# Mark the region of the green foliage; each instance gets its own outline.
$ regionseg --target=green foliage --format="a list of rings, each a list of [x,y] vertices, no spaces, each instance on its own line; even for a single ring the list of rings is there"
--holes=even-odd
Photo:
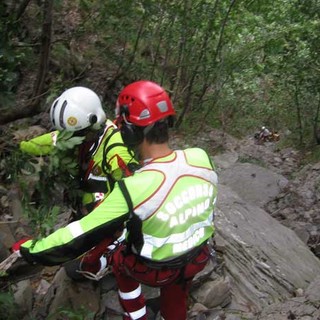
[[[314,121],[320,94],[319,61],[320,42],[319,29],[320,2],[315,0],[305,1],[215,1],[207,0],[165,1],[148,0],[138,1],[97,1],[80,0],[70,2],[54,1],[54,16],[58,22],[55,26],[52,47],[50,82],[50,97],[56,96],[64,88],[80,82],[91,87],[103,87],[113,108],[116,95],[122,86],[136,79],[149,79],[161,83],[170,93],[177,112],[178,124],[195,131],[198,123],[214,126],[236,135],[245,135],[263,125],[279,130],[285,127],[293,132],[292,144],[308,144],[312,142]],[[2,80],[8,92],[11,83],[15,83],[15,66],[21,64],[27,56],[26,51],[18,49],[14,46],[16,35],[20,33],[17,21],[2,18],[2,30],[6,30],[5,45],[6,53],[4,73]]]
[[[305,157],[302,162],[304,165],[309,164],[320,162],[320,145],[318,145],[314,147],[309,149],[305,150]]]
[[[56,206],[50,207],[47,205],[43,205],[37,206],[37,204],[33,202],[27,201],[22,201],[26,215],[27,214],[29,225],[32,229],[34,234],[36,235],[35,238],[41,238],[51,233],[54,229],[54,227],[57,221],[57,217],[60,211],[60,207]]]
[[[20,73],[22,66],[26,64],[30,59],[32,51],[29,45],[23,42],[24,32],[20,22],[15,19],[15,12],[10,11],[2,1],[0,7],[0,85],[0,105],[7,106],[13,102],[14,97],[13,92],[17,89],[20,78]]]
[[[16,304],[15,304],[13,295],[9,292],[0,292],[0,314],[1,319],[11,320],[15,320],[19,318],[19,309]],[[5,314],[5,318],[1,318],[4,316]]]
[[[53,314],[48,315],[48,320],[53,319],[57,319],[57,317],[62,320],[93,320],[95,315],[95,313],[86,309],[84,306],[79,306],[76,310],[69,308],[62,307],[58,309],[58,311]]]
[[[76,177],[78,173],[78,168],[76,152],[77,147],[83,142],[84,137],[74,137],[72,132],[62,131],[58,136],[56,146],[51,154],[45,157],[32,157],[22,153],[18,150],[12,152],[11,156],[7,160],[13,170],[12,175],[10,172],[11,179],[19,184],[23,195],[22,200],[23,207],[35,235],[40,236],[45,236],[52,231],[56,223],[62,202],[66,201],[65,192],[67,192],[67,197],[68,205],[73,206],[78,202],[81,194]]]

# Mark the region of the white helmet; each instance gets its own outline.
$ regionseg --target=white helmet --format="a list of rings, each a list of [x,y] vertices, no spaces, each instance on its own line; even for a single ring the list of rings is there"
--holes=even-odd
[[[98,130],[106,122],[106,115],[102,108],[101,102],[97,94],[91,90],[85,87],[72,87],[61,94],[53,103],[50,110],[50,118],[53,125],[57,130],[79,131],[88,127],[92,126],[92,128]]]

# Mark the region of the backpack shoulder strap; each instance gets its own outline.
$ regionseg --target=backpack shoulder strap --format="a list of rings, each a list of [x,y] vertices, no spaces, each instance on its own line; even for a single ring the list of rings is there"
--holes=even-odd
[[[128,235],[127,240],[129,252],[138,253],[140,252],[143,246],[142,223],[141,219],[138,216],[134,211],[132,200],[129,193],[124,181],[125,180],[119,180],[118,184],[127,203],[129,211],[129,219],[127,222],[126,227],[128,231]]]
[[[127,203],[129,211],[129,218],[130,220],[134,213],[132,200],[129,193],[124,181],[123,180],[119,180],[118,183],[124,197]]]
[[[103,153],[102,164],[101,166],[104,173],[110,175],[110,171],[111,167],[107,162],[107,156],[108,154],[113,148],[120,147],[126,148],[127,151],[132,158],[134,158],[134,154],[132,150],[126,146],[123,142],[115,142],[111,144],[109,144],[109,143],[111,139],[115,134],[120,132],[119,128],[114,128],[110,135],[108,136],[104,142],[103,149]],[[133,172],[135,170],[129,168],[129,164],[127,164],[122,160],[124,167],[119,167],[123,170],[128,170]],[[128,175],[130,174],[125,174]]]
[[[111,138],[113,136],[119,131],[118,129],[114,129],[109,135],[104,142],[103,146],[103,150],[102,165],[102,169],[105,174],[110,174],[110,166],[107,162],[107,155],[110,150],[114,147],[118,146],[118,143],[113,143],[115,144],[108,145]]]

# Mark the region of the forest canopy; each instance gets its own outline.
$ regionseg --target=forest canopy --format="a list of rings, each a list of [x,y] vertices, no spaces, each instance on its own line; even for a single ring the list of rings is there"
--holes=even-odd
[[[320,120],[320,2],[316,0],[264,0],[188,0],[174,1],[160,0],[131,1],[127,0],[93,1],[84,0],[72,1],[53,0],[33,1],[29,0],[11,1],[5,0],[0,3],[0,89],[0,107],[1,115],[0,124],[35,115],[47,110],[54,97],[66,88],[76,85],[84,85],[98,91],[111,117],[116,95],[124,85],[137,79],[148,79],[158,82],[168,90],[178,112],[176,127],[198,130],[205,124],[223,129],[232,134],[243,135],[265,125],[276,130],[290,130],[293,134],[293,143],[297,145],[311,145],[320,142],[319,124]]]

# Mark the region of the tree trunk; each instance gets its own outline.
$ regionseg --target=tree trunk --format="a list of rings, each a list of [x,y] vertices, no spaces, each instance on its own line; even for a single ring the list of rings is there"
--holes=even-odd
[[[26,105],[12,109],[3,111],[0,120],[0,125],[19,119],[32,116],[38,114],[40,110],[40,103],[42,96],[44,93],[45,79],[48,71],[50,50],[51,40],[52,18],[53,0],[45,0],[43,6],[43,18],[41,38],[40,56],[39,61],[39,66],[35,84],[33,89],[32,96],[28,101]]]
[[[302,121],[301,108],[299,98],[299,91],[298,84],[295,84],[295,90],[294,94],[296,110],[297,114],[297,124],[298,126],[299,142],[301,146],[303,143],[303,128]]]
[[[320,130],[319,125],[320,119],[320,97],[319,95],[318,103],[317,107],[316,114],[314,121],[314,137],[317,144],[320,144]]]
[[[43,15],[43,20],[41,40],[40,62],[36,82],[34,87],[32,103],[31,102],[32,108],[38,108],[38,103],[39,105],[41,95],[43,92],[45,81],[46,76],[48,71],[51,40],[52,18],[52,14],[53,0],[47,0],[44,2]]]

